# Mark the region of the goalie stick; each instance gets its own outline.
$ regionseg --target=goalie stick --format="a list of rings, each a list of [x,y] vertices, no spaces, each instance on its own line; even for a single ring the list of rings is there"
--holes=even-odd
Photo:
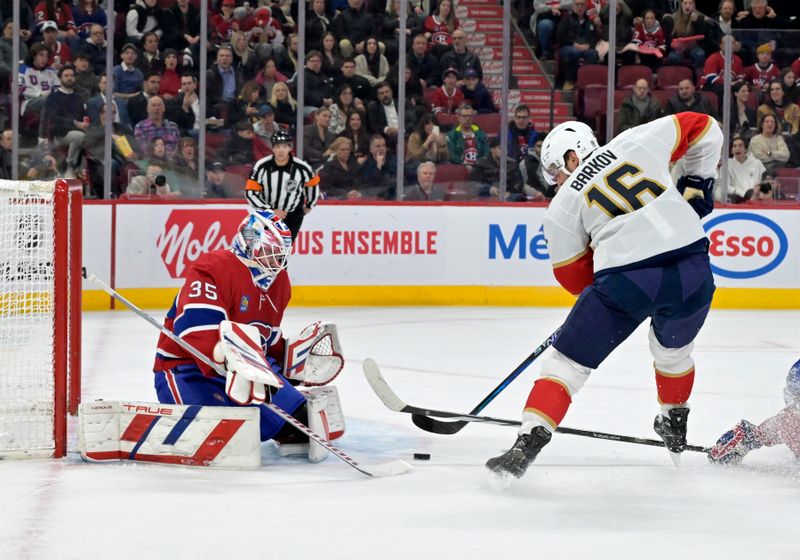
[[[468,413],[474,415],[480,412],[550,346],[554,343],[561,329],[559,328],[552,334],[521,363],[477,405]],[[468,422],[464,420],[458,421],[446,421],[438,420],[422,413],[412,413],[412,421],[415,425],[423,430],[434,433],[443,434],[455,434],[466,426]]]
[[[370,386],[385,406],[391,410],[398,412],[413,414],[429,418],[433,417],[446,418],[458,421],[465,424],[471,422],[517,427],[522,426],[520,421],[487,416],[476,415],[471,413],[467,414],[418,407],[405,403],[388,384],[382,374],[376,362],[369,357],[363,363],[364,374]],[[585,437],[660,447],[665,447],[664,442],[658,440],[564,427],[557,427],[555,432]],[[707,454],[711,449],[700,446],[687,445],[686,450]]]
[[[291,415],[279,407],[271,403],[264,403],[264,405],[287,422],[335,455],[351,467],[365,475],[372,477],[392,476],[405,473],[413,469],[409,464],[401,460],[392,461],[376,465],[364,466],[334,446]],[[213,369],[220,375],[224,377],[228,374],[219,365],[188,343],[167,329],[150,315],[143,311],[112,288],[91,274],[88,279],[107,293],[122,303],[137,315],[145,320],[198,359]]]

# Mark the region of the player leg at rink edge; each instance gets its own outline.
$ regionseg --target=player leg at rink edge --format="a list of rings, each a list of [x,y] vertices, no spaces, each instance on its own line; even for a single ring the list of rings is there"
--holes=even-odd
[[[707,317],[715,287],[707,253],[708,243],[699,220],[713,209],[713,186],[722,143],[720,127],[707,115],[683,113],[657,120],[628,131],[600,148],[590,128],[579,122],[562,123],[549,134],[542,148],[543,167],[561,187],[545,214],[544,229],[556,279],[578,297],[527,400],[517,440],[509,451],[488,460],[485,466],[506,481],[521,477],[550,438],[592,371],[646,319],[650,317],[649,344],[654,363],[657,392],[661,409],[653,425],[677,464],[677,455],[685,449],[689,403],[696,368],[691,355],[694,339]],[[689,175],[674,185],[669,176],[669,162],[683,158]]]
[[[800,461],[800,359],[790,369],[787,375],[784,396],[786,407],[775,415],[765,420],[758,425],[753,424],[747,420],[741,420],[730,430],[723,434],[709,452],[709,460],[713,463],[725,465],[738,465],[749,452],[765,446],[769,447],[781,444],[787,445],[794,454],[797,460]]]
[[[271,211],[254,211],[240,225],[230,250],[211,251],[199,258],[187,273],[185,282],[165,319],[165,327],[217,362],[223,363],[223,354],[219,345],[220,323],[226,319],[240,324],[244,344],[263,350],[267,362],[283,385],[279,388],[255,382],[242,375],[233,375],[231,361],[224,360],[228,375],[223,378],[163,334],[159,338],[155,366],[155,387],[160,403],[214,406],[254,405],[260,408],[260,441],[274,440],[283,445],[281,455],[302,451],[314,462],[323,460],[329,452],[317,443],[308,444],[308,439],[261,403],[270,402],[289,413],[318,434],[335,439],[344,433],[344,419],[335,387],[316,387],[301,392],[294,385],[316,386],[328,384],[342,370],[343,360],[340,353],[326,356],[314,355],[313,347],[326,333],[326,325],[318,322],[306,327],[296,339],[285,340],[279,327],[292,290],[285,264],[291,249],[291,234],[283,222]],[[332,345],[338,351],[338,340],[333,326]]]

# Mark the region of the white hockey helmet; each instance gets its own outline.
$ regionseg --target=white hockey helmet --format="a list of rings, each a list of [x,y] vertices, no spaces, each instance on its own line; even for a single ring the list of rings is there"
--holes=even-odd
[[[241,223],[231,245],[231,249],[250,270],[255,285],[263,290],[267,290],[279,272],[286,267],[288,257],[291,251],[292,241],[291,232],[282,220],[269,210],[256,210],[247,216]]]
[[[553,184],[560,170],[568,176],[572,173],[567,170],[565,157],[568,151],[574,151],[580,163],[599,146],[592,130],[588,125],[578,121],[568,121],[556,126],[546,137],[541,148],[541,160],[544,172],[552,178]]]

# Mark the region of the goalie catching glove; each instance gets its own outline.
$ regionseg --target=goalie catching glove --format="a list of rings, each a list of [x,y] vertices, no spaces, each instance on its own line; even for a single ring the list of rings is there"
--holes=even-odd
[[[261,348],[259,331],[257,327],[225,320],[220,323],[219,330],[220,341],[214,346],[213,359],[226,370],[226,393],[233,402],[240,405],[260,404],[268,401],[271,397],[266,386],[279,388],[283,386],[283,381],[274,373]]]
[[[317,321],[304,328],[297,337],[287,340],[283,371],[283,375],[293,383],[309,387],[326,385],[335,379],[341,371],[344,365],[344,361],[336,325],[332,323]]]

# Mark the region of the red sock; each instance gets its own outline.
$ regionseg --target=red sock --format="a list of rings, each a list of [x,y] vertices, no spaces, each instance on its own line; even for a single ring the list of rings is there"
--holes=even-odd
[[[542,378],[536,381],[530,393],[525,406],[525,411],[540,415],[551,424],[553,428],[557,427],[563,419],[571,403],[571,398],[565,386],[557,380],[550,378]]]
[[[655,371],[658,396],[660,403],[665,404],[682,404],[688,401],[692,390],[695,373],[695,369],[693,368],[685,372],[676,374]]]

